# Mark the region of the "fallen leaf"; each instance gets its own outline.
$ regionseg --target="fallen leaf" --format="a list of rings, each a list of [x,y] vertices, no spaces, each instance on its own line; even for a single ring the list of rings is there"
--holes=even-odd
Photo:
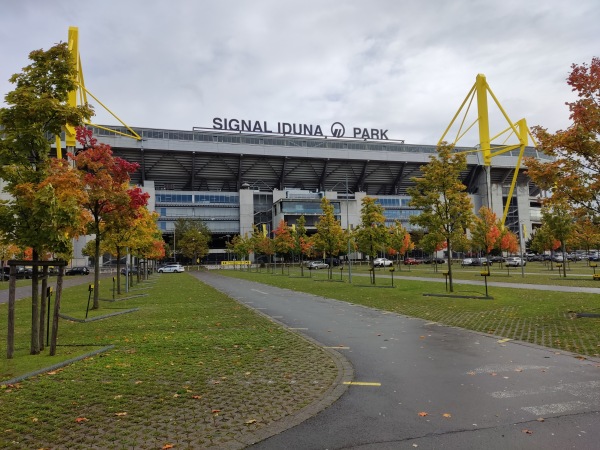
[[[116,399],[120,399],[124,396],[120,395],[116,395],[114,398],[116,401]]]
[[[38,422],[38,418],[36,417],[34,417],[31,419],[33,423]]]
[[[530,435],[534,433],[531,430],[527,429],[523,429],[522,432]]]
[[[491,373],[491,376],[497,376],[497,373],[493,373],[495,372]]]
[[[524,371],[522,370],[524,369],[518,368],[516,369],[515,370],[515,371],[520,372]]]
[[[445,418],[450,418],[452,417],[450,413],[445,413],[441,415]]]
[[[257,422],[256,419],[250,419],[246,421],[245,424],[253,424]]]
[[[545,419],[540,417],[540,418],[535,419],[539,422],[544,422],[545,420]]]
[[[195,399],[200,399],[203,397],[200,395],[193,395],[192,398]]]
[[[215,409],[213,409],[212,412],[214,414],[219,414],[217,413],[221,412],[221,410]]]
[[[135,381],[136,386],[138,384],[140,384],[144,382],[137,380],[139,381]]]
[[[163,450],[172,449],[174,446],[172,444],[168,443],[169,444],[165,444],[162,448]]]
[[[420,336],[420,339],[425,339],[425,336]]]
[[[126,416],[127,414],[127,412],[119,412],[114,414],[116,415],[114,416]]]
[[[78,423],[80,423],[85,422],[90,420],[84,417],[79,417],[74,420]]]
[[[422,417],[424,417],[428,415],[428,413],[426,412],[419,412],[418,415]]]

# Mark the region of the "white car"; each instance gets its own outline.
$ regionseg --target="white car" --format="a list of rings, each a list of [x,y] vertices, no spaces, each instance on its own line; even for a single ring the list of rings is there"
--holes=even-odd
[[[158,273],[180,273],[185,271],[184,267],[182,265],[178,264],[170,264],[157,269]]]
[[[517,267],[524,266],[526,265],[526,261],[525,261],[519,257],[509,257],[505,259],[505,266],[510,267]]]
[[[394,263],[393,262],[393,261],[386,258],[376,258],[373,262],[373,266],[376,267],[392,267]]]
[[[329,264],[319,261],[313,261],[308,264],[308,269],[310,270],[327,269],[329,268]]]

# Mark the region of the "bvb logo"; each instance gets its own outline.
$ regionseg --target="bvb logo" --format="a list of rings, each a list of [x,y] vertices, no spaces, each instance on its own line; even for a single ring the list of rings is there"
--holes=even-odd
[[[334,122],[331,127],[331,130],[332,136],[339,138],[343,137],[345,133],[345,127],[339,122]]]

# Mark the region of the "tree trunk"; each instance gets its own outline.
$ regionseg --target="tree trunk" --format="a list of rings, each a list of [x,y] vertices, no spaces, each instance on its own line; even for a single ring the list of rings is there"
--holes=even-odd
[[[50,347],[50,356],[54,356],[56,353],[57,340],[58,330],[58,323],[59,317],[60,305],[62,294],[62,290],[64,274],[65,270],[63,265],[59,266],[59,271],[57,281],[57,288],[54,307],[53,312],[52,329]]]
[[[100,256],[100,235],[98,232],[95,239],[95,252],[94,256],[95,266],[94,274],[93,305],[93,310],[99,309],[99,278],[100,272],[99,268]]]
[[[117,260],[117,273],[116,277],[117,283],[117,294],[121,295],[121,281],[120,264],[121,254],[120,252],[121,248],[117,246],[117,256],[116,254]]]
[[[39,308],[39,296],[38,273],[38,266],[34,264],[32,270],[32,281],[31,285],[32,289],[32,320],[31,339],[30,354],[35,355],[40,353],[39,338],[39,323],[40,319]],[[38,253],[35,249],[32,252],[32,258],[34,262],[37,261]]]
[[[48,288],[48,266],[44,266],[42,275],[41,296],[40,308],[39,335],[39,347],[40,351],[43,351],[45,347],[45,329],[46,313],[48,298],[47,292]]]
[[[9,290],[8,307],[8,317],[7,344],[7,359],[12,359],[14,351],[14,340],[15,318],[15,308],[16,286],[16,266],[10,266]]]

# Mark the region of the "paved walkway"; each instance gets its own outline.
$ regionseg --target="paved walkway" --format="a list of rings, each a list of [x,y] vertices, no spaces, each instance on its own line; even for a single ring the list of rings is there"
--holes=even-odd
[[[600,362],[576,359],[574,355],[516,341],[512,341],[334,300],[209,273],[200,273],[199,278],[250,307],[319,342],[326,347],[336,349],[352,363],[355,373],[347,392],[329,408],[292,428],[255,445],[259,449],[311,449],[334,448],[387,449],[408,448],[487,448],[492,449],[519,448],[596,448],[600,437]]]

